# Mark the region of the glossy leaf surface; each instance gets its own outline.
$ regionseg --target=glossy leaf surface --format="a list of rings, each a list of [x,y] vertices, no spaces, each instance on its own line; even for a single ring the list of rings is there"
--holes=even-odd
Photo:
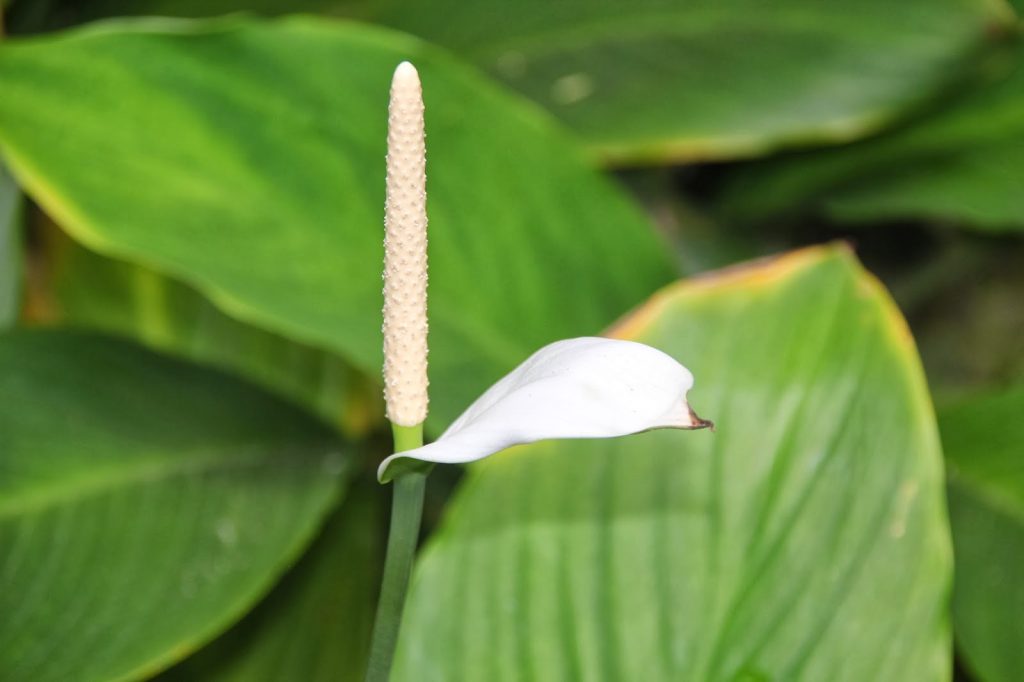
[[[939,90],[974,53],[1012,20],[1007,4],[982,0],[870,0],[853,3],[824,3],[813,0],[690,0],[686,2],[594,0],[483,0],[469,3],[458,0],[430,0],[417,2],[382,2],[376,19],[449,47],[546,107],[584,137],[598,155],[616,163],[754,156],[785,144],[842,141],[863,136]]]
[[[379,372],[384,151],[387,89],[394,66],[405,58],[417,63],[424,84],[427,113],[429,207],[431,223],[431,379],[445,388],[431,407],[445,421],[526,354],[548,341],[597,331],[672,276],[666,253],[641,214],[613,185],[590,169],[578,148],[542,115],[418,40],[380,29],[310,18],[263,21],[236,18],[202,23],[161,20],[110,23],[68,33],[0,45],[0,148],[25,188],[72,236],[94,249],[189,283],[234,317],[289,338],[342,355],[373,376]]]
[[[864,223],[903,219],[926,219],[950,221],[960,225],[995,231],[1024,231],[1024,63],[1024,43],[993,58],[951,101],[942,100],[933,113],[913,120],[898,130],[848,147],[798,155],[765,162],[741,173],[722,200],[726,214],[751,221],[804,210],[822,211],[839,220]]]
[[[1024,388],[1018,386],[1000,393],[973,398],[940,411],[940,422],[949,471],[950,509],[956,560],[956,578],[954,594],[954,623],[958,646],[969,666],[986,682],[1012,682],[1019,679],[1024,665],[1024,589],[1020,582],[1024,561]]]
[[[363,679],[380,578],[385,531],[382,527],[380,487],[367,478],[354,487],[343,505],[334,513],[309,551],[262,604],[226,634],[160,678],[161,682],[278,682],[295,679],[304,682],[357,682]]]
[[[616,335],[642,341],[687,362],[699,382],[688,398],[696,411],[717,421],[717,432],[658,431],[617,440],[549,442],[506,451],[473,468],[418,567],[399,651],[397,680],[641,680],[934,681],[950,679],[948,604],[952,560],[945,514],[940,449],[925,383],[907,328],[887,295],[844,248],[814,249],[667,288],[614,330]]]
[[[229,377],[155,355],[127,343],[79,333],[19,332],[0,337],[0,614],[0,678],[14,682],[129,679],[145,676],[182,657],[227,627],[263,595],[310,541],[339,491],[340,475],[348,471],[348,457],[328,429],[288,405]]]
[[[48,259],[47,321],[101,330],[135,339],[148,346],[229,371],[302,404],[348,435],[363,435],[383,421],[382,395],[378,383],[331,353],[296,342],[232,318],[191,287],[139,265],[108,258],[88,250],[57,231],[49,231],[46,238]]]

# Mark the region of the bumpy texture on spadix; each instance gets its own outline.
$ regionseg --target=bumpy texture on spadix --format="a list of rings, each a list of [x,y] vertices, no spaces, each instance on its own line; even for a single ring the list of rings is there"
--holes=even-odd
[[[463,463],[479,459],[514,445],[554,438],[608,438],[660,428],[698,429],[712,426],[711,422],[697,417],[685,398],[693,385],[693,375],[670,356],[645,344],[622,340],[586,337],[559,341],[544,347],[485,392],[432,444],[390,456],[381,463],[377,478],[386,483],[411,459],[439,463]]]
[[[422,92],[418,73],[410,63],[404,62],[397,67],[392,80],[389,109],[385,223],[384,306],[383,318],[385,399],[389,421],[402,426],[413,426],[425,421],[428,405],[427,348],[427,235],[425,147]]]

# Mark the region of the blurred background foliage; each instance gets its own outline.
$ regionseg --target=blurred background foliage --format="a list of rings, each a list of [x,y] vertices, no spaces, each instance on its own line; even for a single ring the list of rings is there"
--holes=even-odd
[[[995,0],[727,1],[357,0],[138,0],[7,0],[2,19],[12,47],[0,54],[0,146],[20,185],[0,167],[0,324],[71,325],[107,330],[239,374],[306,405],[349,437],[382,443],[382,414],[376,377],[378,236],[356,227],[380,220],[383,88],[394,63],[411,56],[424,71],[430,137],[432,248],[432,380],[447,392],[433,403],[434,433],[510,364],[547,339],[601,329],[672,279],[811,244],[843,239],[888,287],[913,331],[938,411],[947,464],[956,560],[954,619],[960,678],[988,682],[1024,680],[1024,416],[1024,50],[1017,4]],[[345,548],[320,541],[291,574],[235,631],[170,675],[192,680],[199,665],[233,679],[253,679],[265,651],[245,647],[246,633],[261,628],[283,648],[290,632],[264,613],[316,608],[301,586],[326,581],[331,562],[378,555],[375,533],[347,526],[340,510],[330,523]],[[60,31],[100,19],[140,16],[208,18],[236,12],[272,16],[301,13],[324,17],[269,23],[236,18],[197,24],[131,24],[65,36]],[[458,475],[438,473],[427,518],[434,522]],[[267,226],[268,241],[232,261],[236,245],[253,226]],[[334,586],[353,607],[365,623],[372,606],[348,583]],[[339,508],[360,507],[377,524],[376,502],[357,492]],[[197,250],[194,246],[216,223],[219,237]],[[337,660],[359,660],[358,648],[341,648]],[[347,665],[304,657],[309,667]],[[282,223],[303,228],[274,233]]]

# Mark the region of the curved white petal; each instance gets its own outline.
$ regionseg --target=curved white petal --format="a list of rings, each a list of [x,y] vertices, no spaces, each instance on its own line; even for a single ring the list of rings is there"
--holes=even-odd
[[[659,428],[697,429],[713,425],[695,415],[685,399],[694,379],[686,368],[661,351],[637,342],[593,337],[561,340],[544,347],[485,392],[433,443],[388,457],[378,468],[378,477],[383,483],[393,477],[392,469],[397,460],[410,459],[439,463],[463,463],[479,459],[514,445],[554,438],[608,438]]]

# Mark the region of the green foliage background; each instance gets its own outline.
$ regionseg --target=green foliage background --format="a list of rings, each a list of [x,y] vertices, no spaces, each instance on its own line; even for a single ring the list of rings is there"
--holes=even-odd
[[[486,387],[545,342],[602,332],[659,346],[695,371],[694,405],[720,425],[717,434],[651,433],[612,442],[542,443],[505,452],[466,472],[440,468],[431,476],[424,539],[393,677],[404,680],[1022,680],[1024,661],[1024,403],[1024,52],[1017,9],[1001,0],[776,0],[611,1],[185,0],[7,0],[0,17],[0,469],[0,680],[360,680],[379,581],[387,492],[369,474],[389,451],[378,378],[385,109],[391,69],[406,58],[421,70],[427,107],[431,281],[431,437]]]

